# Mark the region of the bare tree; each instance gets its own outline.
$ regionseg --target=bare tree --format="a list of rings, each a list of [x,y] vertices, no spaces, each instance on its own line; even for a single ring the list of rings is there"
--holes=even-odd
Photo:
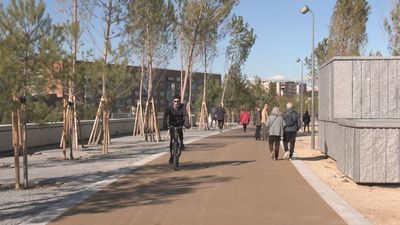
[[[144,121],[145,137],[146,141],[150,138],[151,141],[155,140],[160,141],[161,139],[157,119],[157,111],[155,108],[153,93],[153,86],[156,80],[155,75],[154,65],[161,61],[167,62],[174,48],[173,41],[174,39],[172,29],[173,29],[174,13],[173,5],[170,1],[166,2],[163,0],[136,0],[130,2],[129,6],[128,31],[133,40],[143,44],[142,54],[144,54],[142,58],[142,65],[146,63],[147,99],[144,114]],[[154,132],[157,136],[156,140],[154,137]]]
[[[107,84],[107,65],[110,52],[111,48],[111,39],[116,37],[120,37],[124,31],[120,25],[124,20],[124,13],[126,5],[126,0],[107,0],[106,2],[102,0],[96,0],[90,3],[93,5],[87,4],[85,7],[88,13],[95,16],[96,9],[100,10],[103,14],[99,17],[104,21],[105,25],[103,35],[103,51],[101,60],[103,64],[102,75],[102,94],[96,117],[89,140],[89,144],[93,144],[98,142],[101,134],[102,136],[103,146],[102,150],[103,154],[108,154],[108,146],[110,141],[109,124],[109,100],[106,86]],[[102,126],[101,130],[97,134],[98,124],[101,116],[102,118]],[[111,28],[115,26],[115,29]]]
[[[68,93],[66,97],[64,97],[63,124],[63,129],[60,146],[63,148],[64,159],[66,159],[66,154],[67,140],[68,138],[70,149],[70,158],[73,159],[73,150],[78,149],[77,121],[76,104],[75,89],[76,71],[77,49],[79,32],[78,11],[78,0],[59,0],[63,7],[62,7],[61,11],[65,13],[71,18],[71,22],[67,21],[64,27],[64,35],[69,37],[66,41],[70,48],[70,56],[68,61],[69,65],[69,74],[67,77],[67,85]]]
[[[203,29],[199,36],[199,40],[200,42],[198,50],[201,57],[202,55],[202,64],[204,68],[203,89],[203,96],[199,119],[199,129],[207,129],[208,127],[207,119],[208,113],[206,101],[207,83],[207,72],[208,66],[212,63],[213,59],[217,56],[217,50],[216,46],[217,42],[221,40],[226,34],[226,27],[224,26],[228,21],[227,19],[236,1],[226,1],[222,2],[214,1],[210,1],[206,6],[204,11],[203,9],[203,16],[202,21],[204,29]]]
[[[181,51],[187,51],[183,54],[187,57],[185,65],[185,74],[181,91],[181,101],[185,103],[185,99],[187,86],[191,86],[192,69],[194,62],[200,51],[196,51],[196,47],[202,49],[201,44],[200,35],[210,32],[216,32],[212,30],[218,30],[219,26],[224,22],[233,7],[238,2],[234,0],[225,1],[221,0],[216,1],[208,0],[187,0],[189,1],[181,0],[176,0],[177,8],[177,31],[179,35],[181,44]],[[191,87],[189,87],[189,94],[187,102],[187,110],[190,116],[191,112]]]

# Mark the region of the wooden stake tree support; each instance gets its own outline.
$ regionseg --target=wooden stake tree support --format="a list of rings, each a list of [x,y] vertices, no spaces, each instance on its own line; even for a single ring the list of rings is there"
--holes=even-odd
[[[106,98],[102,95],[100,102],[99,107],[97,111],[96,116],[91,132],[90,137],[89,135],[88,145],[97,145],[102,137],[103,137],[103,150],[103,154],[108,154],[108,150],[108,145],[110,142],[110,136],[108,124],[109,120],[109,118],[108,120],[109,114],[106,109],[106,105],[107,103]],[[102,125],[100,127],[99,124],[101,118]],[[107,147],[104,147],[106,144],[107,146]]]
[[[139,135],[143,136],[144,134],[144,126],[143,109],[141,99],[137,101],[137,104],[136,111],[134,123],[133,136]]]
[[[74,96],[70,97],[69,96],[68,102],[65,98],[64,101],[64,114],[63,112],[64,117],[63,130],[61,139],[60,146],[63,150],[63,155],[65,160],[67,158],[66,155],[67,141],[68,139],[70,150],[70,159],[73,159],[73,151],[77,149],[78,149],[77,121],[76,114],[75,101],[76,101]]]
[[[157,112],[155,107],[154,100],[155,99],[151,98],[150,103],[149,105],[149,101],[146,102],[145,117],[146,118],[144,126],[145,134],[145,140],[148,141],[157,141],[157,142],[161,141],[160,129],[159,129],[157,117]]]
[[[199,129],[202,130],[207,130],[209,129],[208,118],[208,113],[206,103],[204,100],[202,103],[200,114],[199,123]]]
[[[110,31],[112,22],[113,10],[113,0],[108,0],[108,4],[104,5],[106,13],[105,18],[106,26],[104,34],[104,40],[103,57],[102,61],[104,66],[102,74],[102,97],[101,97],[98,109],[96,116],[88,142],[89,145],[98,143],[100,139],[101,135],[102,135],[103,146],[102,151],[103,154],[108,154],[108,146],[110,142],[109,123],[108,100],[106,92],[106,81],[107,59],[109,51],[110,35]],[[98,124],[100,120],[100,116],[102,116],[102,125],[101,130],[98,131]]]
[[[199,129],[208,130],[210,129],[208,122],[208,112],[206,102],[207,81],[207,72],[208,60],[209,60],[207,52],[207,45],[204,39],[203,45],[203,49],[204,59],[203,63],[204,67],[204,71],[203,88],[203,98],[200,112],[199,121]]]
[[[133,132],[133,136],[140,135],[144,136],[144,119],[142,103],[142,93],[144,74],[144,50],[142,51],[141,68],[141,75],[139,91],[139,99],[137,103]],[[147,102],[146,105],[147,107]]]
[[[78,24],[77,13],[77,0],[73,0],[73,21],[72,25],[73,29],[71,30],[72,38],[71,53],[72,51],[70,74],[68,78],[68,100],[64,99],[63,124],[63,130],[60,143],[60,146],[63,150],[63,155],[66,160],[66,155],[67,139],[69,140],[70,152],[70,159],[73,159],[73,150],[76,150],[78,147],[78,143],[76,111],[76,101],[74,93],[74,87],[75,71],[76,63],[77,41],[78,37],[77,36],[78,29],[77,22]]]

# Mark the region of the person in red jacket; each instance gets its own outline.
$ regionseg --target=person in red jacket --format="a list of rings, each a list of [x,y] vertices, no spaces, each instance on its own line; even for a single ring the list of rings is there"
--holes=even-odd
[[[243,108],[240,114],[240,125],[241,123],[243,125],[243,129],[245,133],[246,132],[246,128],[248,124],[250,121],[250,117],[249,113],[245,111],[244,112]]]

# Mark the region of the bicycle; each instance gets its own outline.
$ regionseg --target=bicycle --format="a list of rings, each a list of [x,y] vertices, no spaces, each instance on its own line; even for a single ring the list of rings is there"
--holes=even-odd
[[[179,158],[181,154],[181,148],[179,145],[179,136],[178,131],[179,129],[183,129],[183,126],[176,127],[172,126],[170,126],[170,129],[174,129],[174,133],[172,141],[172,154],[173,160],[172,167],[175,171],[178,169],[179,163]]]

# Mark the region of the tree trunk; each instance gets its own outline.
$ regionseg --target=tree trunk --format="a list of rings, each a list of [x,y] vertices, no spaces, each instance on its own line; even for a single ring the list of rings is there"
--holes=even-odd
[[[227,77],[224,78],[225,82],[224,83],[223,90],[221,98],[221,102],[220,102],[223,106],[224,104],[224,98],[227,85],[228,79],[228,75],[224,75]]]
[[[27,138],[26,127],[28,120],[26,108],[26,104],[27,100],[26,93],[27,80],[28,72],[26,60],[25,59],[24,66],[23,75],[22,96],[20,97],[21,107],[21,113],[22,119],[20,136],[21,140],[21,146],[23,154],[23,178],[24,188],[27,189],[28,187],[28,160],[27,156],[28,152],[27,147]],[[20,121],[18,122],[21,122],[21,118]]]
[[[187,63],[186,68],[184,79],[183,86],[181,90],[181,102],[184,103],[185,101],[185,95],[188,79],[190,75],[190,71],[192,70],[193,56],[195,44],[195,39],[193,39],[189,51],[188,58],[189,58]]]
[[[21,188],[20,185],[20,165],[19,161],[20,149],[19,134],[20,136],[19,129],[19,125],[18,120],[19,114],[18,110],[13,109],[12,114],[12,140],[14,152],[14,162],[15,168],[14,166],[15,172],[15,189],[19,190]],[[13,95],[13,99],[14,103],[16,101],[16,97],[14,96]]]
[[[109,135],[108,128],[108,102],[106,90],[106,71],[103,71],[102,78],[102,95],[101,102],[99,108],[101,108],[101,113],[103,117],[102,124],[103,146],[102,150],[103,154],[107,154],[108,152],[108,142],[109,138],[108,133]],[[111,19],[112,13],[112,0],[109,0],[108,3],[107,9],[108,11],[106,17],[106,28],[104,34],[104,39],[103,58],[103,62],[106,68],[108,55],[110,36]]]
[[[192,37],[190,44],[188,58],[185,74],[184,83],[183,82],[183,87],[181,90],[181,102],[184,103],[184,98],[186,90],[188,79],[192,70],[193,58],[193,56],[195,48],[198,35],[199,24],[201,20],[201,16],[204,8],[205,7],[205,3],[203,1],[203,5],[202,3],[200,10],[196,23],[193,28]]]
[[[208,112],[206,103],[206,99],[207,81],[207,50],[205,42],[204,44],[204,68],[203,87],[203,97],[200,115],[199,122],[199,129],[204,129],[204,130],[208,129]]]

